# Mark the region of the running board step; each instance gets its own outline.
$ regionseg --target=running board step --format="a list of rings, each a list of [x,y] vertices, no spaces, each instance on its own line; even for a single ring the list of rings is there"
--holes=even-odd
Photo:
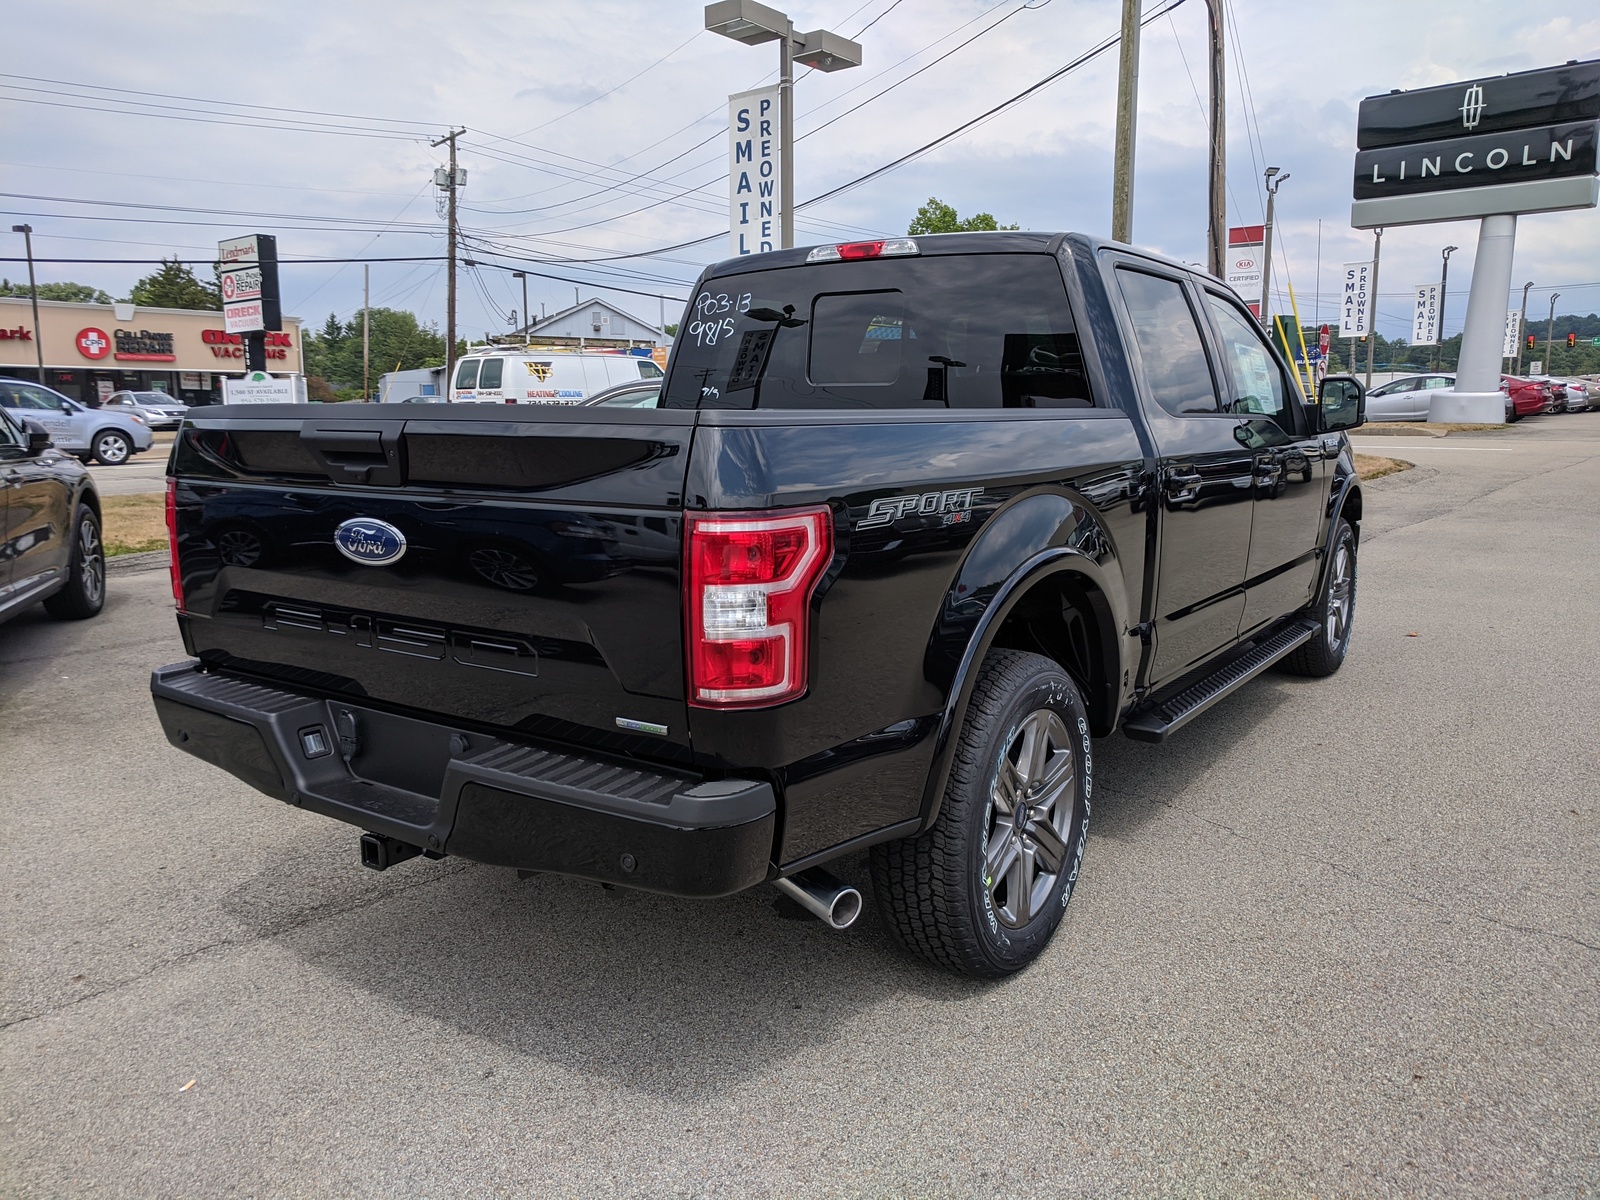
[[[1300,619],[1265,637],[1215,671],[1168,698],[1159,700],[1138,711],[1123,723],[1124,733],[1131,739],[1157,743],[1267,669],[1313,637],[1319,628],[1313,620]]]

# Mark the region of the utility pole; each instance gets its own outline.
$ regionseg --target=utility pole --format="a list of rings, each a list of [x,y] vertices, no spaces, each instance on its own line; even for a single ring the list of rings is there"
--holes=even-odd
[[[31,247],[31,224],[21,224],[12,226],[12,231],[23,233],[25,240],[25,251],[28,265],[31,305],[33,321],[33,339],[35,343],[39,377],[38,382],[45,386],[45,373],[42,349],[42,331],[39,320],[38,302],[34,263]]]
[[[1534,285],[1534,281],[1529,281],[1523,286],[1518,331],[1516,360],[1514,374],[1520,376],[1522,372],[1523,352],[1525,341],[1527,305],[1529,291]]]
[[[1442,253],[1443,261],[1439,308],[1437,337],[1434,353],[1434,370],[1439,370],[1442,365],[1442,348],[1445,336],[1444,327],[1445,308],[1447,292],[1448,266],[1450,255],[1460,247],[1452,245],[1443,249]]]
[[[370,400],[370,264],[363,264],[364,289],[363,316],[362,326],[363,334],[363,400]]]
[[[1275,198],[1278,188],[1291,176],[1285,172],[1280,175],[1281,168],[1274,166],[1267,168],[1264,174],[1267,192],[1267,204],[1265,218],[1263,256],[1263,276],[1260,306],[1260,320],[1269,330],[1269,295],[1274,227]]]
[[[525,271],[512,272],[512,277],[522,281],[522,296],[523,304],[522,311],[524,324],[523,335],[524,343],[528,340],[528,330],[532,323],[531,314],[528,307],[527,288],[527,275]]]
[[[1365,386],[1369,391],[1371,387],[1377,336],[1379,263],[1381,247],[1382,227],[1377,227],[1374,232],[1374,246],[1372,275],[1368,350],[1365,382]]]
[[[457,128],[429,145],[434,148],[449,143],[449,162],[448,175],[444,184],[447,192],[447,315],[445,373],[446,388],[453,382],[456,333],[456,310],[457,294],[456,261],[458,231],[457,226],[457,192],[460,181],[457,166],[457,139],[467,131]],[[435,181],[439,184],[439,173],[435,172]]]
[[[1140,0],[1123,0],[1119,61],[1113,192],[1112,240],[1127,243],[1131,241],[1140,35]]]
[[[1549,313],[1547,328],[1546,354],[1543,363],[1544,369],[1543,374],[1550,374],[1552,365],[1551,354],[1553,339],[1554,307],[1561,293],[1557,292],[1552,294],[1550,298]]]
[[[1214,276],[1222,280],[1226,274],[1225,258],[1227,239],[1225,178],[1226,164],[1226,145],[1225,64],[1223,42],[1224,31],[1220,0],[1207,0],[1210,35],[1210,84],[1209,271]]]

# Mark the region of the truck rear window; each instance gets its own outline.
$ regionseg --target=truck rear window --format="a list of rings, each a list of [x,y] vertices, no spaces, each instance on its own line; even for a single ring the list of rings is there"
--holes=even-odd
[[[676,346],[662,408],[779,409],[988,408],[1088,408],[1093,402],[1063,281],[1055,257],[1043,254],[986,254],[831,263],[755,272],[710,280],[697,295]]]

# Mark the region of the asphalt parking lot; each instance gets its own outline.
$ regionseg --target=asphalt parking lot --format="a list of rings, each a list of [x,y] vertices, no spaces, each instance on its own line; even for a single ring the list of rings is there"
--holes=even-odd
[[[4,807],[4,973],[0,988],[0,1194],[223,1195],[1600,1197],[1600,416],[1533,420],[1496,435],[1362,439],[1362,449],[1419,464],[1368,485],[1355,642],[1345,669],[1325,682],[1269,674],[1157,748],[1110,737],[1096,747],[1097,802],[1082,879],[1061,931],[1043,961],[1013,980],[985,986],[939,974],[900,951],[871,911],[847,934],[783,915],[768,888],[711,903],[682,902],[459,863],[415,860],[380,875],[358,868],[354,830],[275,802],[166,745],[147,699],[148,670],[181,657],[164,568],[114,572],[103,618],[64,626],[35,611],[0,628],[0,802]],[[850,859],[839,872],[865,884],[864,862]]]

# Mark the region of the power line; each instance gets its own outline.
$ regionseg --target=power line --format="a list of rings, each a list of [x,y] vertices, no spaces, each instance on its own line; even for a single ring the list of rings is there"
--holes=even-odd
[[[171,94],[122,88],[75,81],[69,81],[0,72],[0,79],[19,79],[34,83],[47,83],[65,87],[75,87],[88,90],[168,100],[179,100],[214,107],[231,107],[273,112],[284,112],[299,115],[336,117],[343,119],[405,125],[435,125],[439,122],[402,120],[373,116],[291,108]]]
[[[1119,32],[1106,37],[1103,41],[1015,95],[946,133],[884,165],[798,205],[797,209],[821,203],[842,194],[919,157],[1023,101],[1060,78],[1086,64],[1118,44],[1121,36]],[[1146,25],[1182,5],[1186,0],[1171,0],[1166,5],[1141,21],[1141,25]]]

